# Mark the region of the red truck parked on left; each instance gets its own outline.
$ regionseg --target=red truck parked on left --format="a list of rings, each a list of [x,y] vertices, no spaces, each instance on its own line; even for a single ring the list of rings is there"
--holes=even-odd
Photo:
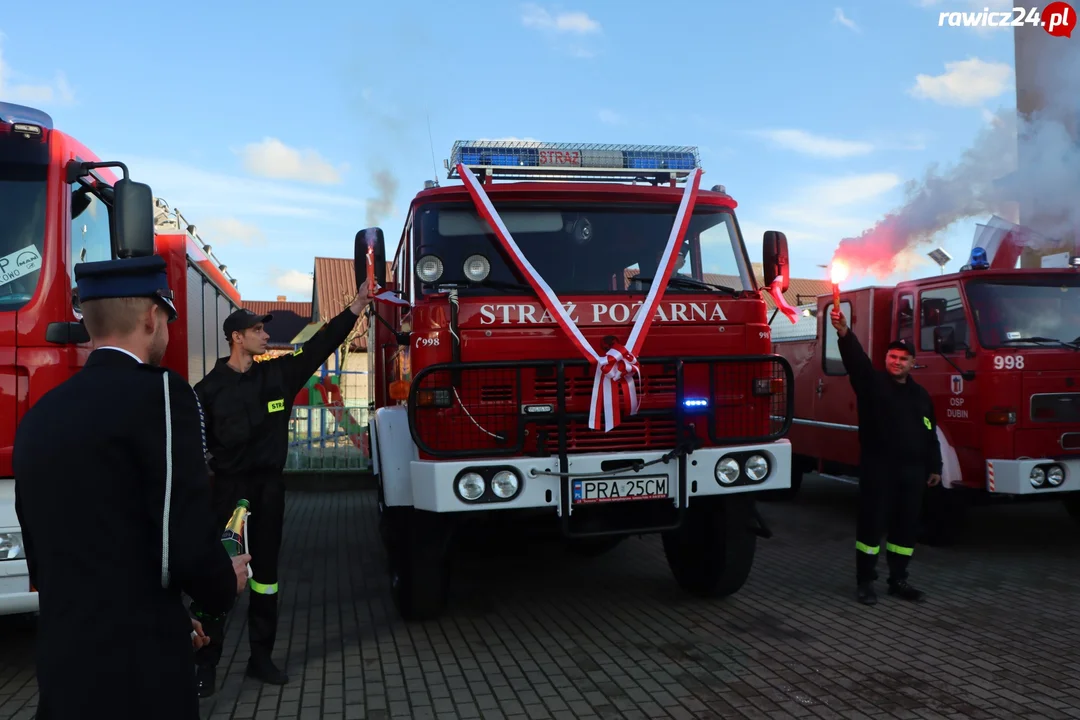
[[[25,412],[41,396],[80,370],[91,350],[75,295],[74,266],[78,263],[157,253],[166,258],[170,285],[180,316],[170,328],[170,343],[163,363],[196,383],[219,356],[227,354],[220,322],[241,303],[236,285],[179,215],[154,198],[149,186],[131,181],[124,163],[103,162],[73,137],[53,128],[52,117],[34,108],[0,102],[0,615],[38,611],[38,600],[30,582],[14,500],[12,452],[17,425]],[[63,433],[73,430],[57,428],[57,450],[62,450]]]

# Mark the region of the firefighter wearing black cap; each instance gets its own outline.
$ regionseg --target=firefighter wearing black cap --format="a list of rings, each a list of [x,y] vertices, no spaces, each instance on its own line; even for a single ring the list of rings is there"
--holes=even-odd
[[[890,343],[886,350],[885,371],[876,371],[839,309],[833,309],[832,323],[838,334],[838,349],[856,395],[859,420],[860,464],[860,486],[856,541],[857,600],[871,606],[877,600],[873,585],[877,578],[876,567],[883,534],[888,539],[885,547],[889,572],[889,594],[919,603],[925,594],[908,584],[908,565],[913,554],[925,486],[936,486],[941,481],[942,461],[933,403],[929,393],[910,376],[916,354],[909,342],[901,339]]]
[[[19,423],[13,451],[17,513],[22,527],[30,574],[40,598],[37,671],[39,698],[36,718],[41,720],[97,716],[199,720],[198,693],[192,667],[195,646],[205,642],[204,629],[187,614],[182,595],[192,597],[210,612],[226,613],[246,586],[248,555],[231,560],[220,539],[223,528],[209,511],[210,492],[198,401],[184,377],[160,366],[168,343],[168,324],[178,316],[167,283],[165,260],[152,256],[74,265],[82,318],[94,347],[81,370],[36,401]]]
[[[273,315],[258,315],[244,308],[233,313],[223,322],[223,331],[230,344],[230,356],[219,359],[213,369],[194,387],[204,409],[215,512],[223,528],[239,499],[246,498],[250,503],[247,537],[252,556],[248,620],[250,655],[246,674],[271,684],[284,685],[289,678],[272,660],[278,617],[278,562],[282,536],[285,494],[283,469],[287,459],[289,425],[295,396],[325,361],[347,340],[369,298],[366,285],[353,302],[293,353],[255,363],[254,358],[265,353],[269,336],[264,328]],[[192,610],[206,628],[211,641],[196,654],[196,672],[200,696],[207,697],[215,692],[216,668],[221,656],[225,618],[212,616],[193,602]]]

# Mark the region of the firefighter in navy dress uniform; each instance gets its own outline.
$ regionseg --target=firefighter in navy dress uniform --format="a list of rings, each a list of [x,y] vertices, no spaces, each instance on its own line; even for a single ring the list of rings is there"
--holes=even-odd
[[[77,264],[75,274],[84,322],[95,348],[77,374],[39,398],[23,417],[16,434],[13,459],[17,513],[23,532],[31,579],[39,594],[40,611],[37,642],[38,720],[98,717],[199,720],[198,695],[193,667],[194,647],[206,639],[183,605],[182,592],[217,612],[227,612],[245,586],[248,556],[231,559],[219,539],[223,528],[212,513],[204,442],[196,394],[182,376],[159,366],[168,341],[167,323],[177,318],[160,256]]]
[[[230,344],[230,356],[219,359],[214,367],[195,387],[204,410],[213,490],[213,507],[223,527],[240,498],[250,501],[250,515],[246,531],[252,554],[248,623],[250,655],[245,674],[271,684],[286,684],[288,677],[272,660],[278,617],[278,560],[281,546],[285,494],[283,471],[287,459],[289,426],[294,398],[323,363],[346,341],[368,301],[368,288],[364,285],[354,301],[294,353],[254,363],[254,358],[265,353],[269,337],[264,328],[273,315],[257,315],[246,309],[237,310],[223,322],[223,331]],[[206,698],[215,692],[216,667],[221,657],[225,618],[211,616],[195,600],[191,612],[203,621],[211,642],[197,653],[199,695]]]

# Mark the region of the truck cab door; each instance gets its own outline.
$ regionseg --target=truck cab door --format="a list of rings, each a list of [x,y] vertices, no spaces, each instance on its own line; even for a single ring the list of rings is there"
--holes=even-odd
[[[831,297],[820,298],[819,317],[822,323],[820,349],[818,356],[818,377],[815,388],[814,422],[819,456],[825,463],[856,464],[859,456],[857,407],[855,394],[840,356],[837,334],[831,323],[833,304]],[[840,309],[847,320],[851,332],[855,333],[865,349],[869,347],[870,339],[866,331],[869,326],[869,308],[858,307],[855,294],[840,293]]]
[[[965,381],[962,371],[974,369],[974,361],[967,355],[972,346],[972,335],[964,301],[958,286],[954,283],[920,290],[918,296],[917,357],[912,377],[927,389],[933,399],[938,423],[946,433],[954,447],[975,444],[973,419],[977,414],[974,407],[974,387]],[[940,354],[935,348],[935,335],[939,344]]]

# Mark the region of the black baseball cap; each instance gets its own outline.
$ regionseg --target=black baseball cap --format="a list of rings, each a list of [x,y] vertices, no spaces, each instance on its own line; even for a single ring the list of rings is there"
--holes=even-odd
[[[233,332],[241,332],[254,326],[260,323],[265,324],[272,320],[273,314],[259,315],[248,309],[239,309],[227,317],[223,324],[223,330],[226,338],[229,338]]]
[[[906,352],[915,358],[915,351],[913,345],[905,339],[900,339],[890,342],[888,345],[886,351],[895,350],[901,350]]]

